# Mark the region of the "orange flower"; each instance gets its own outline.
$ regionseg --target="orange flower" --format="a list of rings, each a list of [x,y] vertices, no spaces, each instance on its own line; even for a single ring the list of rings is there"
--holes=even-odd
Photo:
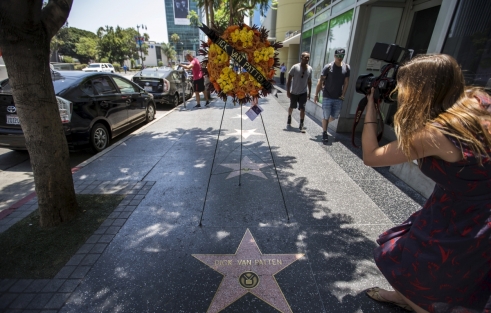
[[[268,66],[270,67],[274,65],[274,58],[270,58],[268,62]]]
[[[219,85],[216,81],[212,83],[214,84],[213,85],[216,91],[220,91],[221,90]]]
[[[238,99],[242,99],[245,98],[246,95],[245,94],[243,91],[238,91],[237,90],[236,95]]]
[[[251,96],[253,96],[258,95],[258,91],[255,89],[251,89],[253,90],[249,90],[251,91],[249,92]]]
[[[230,26],[226,29],[225,33],[228,33],[229,34],[233,32],[237,29],[239,29],[241,28],[237,25],[232,25],[234,26]]]

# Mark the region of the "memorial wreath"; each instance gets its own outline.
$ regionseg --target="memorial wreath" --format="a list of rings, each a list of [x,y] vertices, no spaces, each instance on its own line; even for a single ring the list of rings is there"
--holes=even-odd
[[[226,101],[228,96],[232,97],[234,103],[245,104],[254,98],[263,97],[274,91],[272,84],[275,73],[275,68],[279,68],[278,50],[283,45],[279,42],[271,45],[267,38],[269,31],[262,27],[252,26],[242,24],[230,26],[221,34],[205,25],[200,27],[209,38],[207,42],[202,42],[200,52],[205,57],[204,61],[210,81],[209,92],[215,92],[222,100]]]

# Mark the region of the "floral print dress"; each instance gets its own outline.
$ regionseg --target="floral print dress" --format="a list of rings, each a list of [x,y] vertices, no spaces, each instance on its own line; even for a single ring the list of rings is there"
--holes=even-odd
[[[421,160],[421,171],[436,183],[434,190],[422,209],[411,215],[407,221],[381,234],[377,241],[380,246],[374,250],[374,255],[376,264],[392,286],[409,299],[424,309],[432,313],[449,312],[491,312],[491,160],[487,158],[483,159],[483,166],[479,165],[471,150],[463,145],[464,159],[458,162],[450,163],[434,157],[427,157]],[[452,137],[447,137],[460,149],[460,144]]]

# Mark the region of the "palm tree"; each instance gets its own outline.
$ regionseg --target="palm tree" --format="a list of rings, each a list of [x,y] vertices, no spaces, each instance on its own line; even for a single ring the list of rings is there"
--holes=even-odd
[[[177,52],[176,51],[170,43],[162,43],[161,48],[162,53],[167,57],[168,61],[174,60],[176,56]]]
[[[180,40],[180,38],[178,34],[175,33],[171,35],[171,41],[173,41],[175,46],[174,48],[177,50],[177,44]]]
[[[244,17],[250,15],[256,7],[259,9],[260,16],[265,16],[266,12],[270,7],[269,0],[228,0],[225,4],[228,9],[229,13],[229,26],[232,25],[244,22]],[[276,1],[271,4],[274,9]]]

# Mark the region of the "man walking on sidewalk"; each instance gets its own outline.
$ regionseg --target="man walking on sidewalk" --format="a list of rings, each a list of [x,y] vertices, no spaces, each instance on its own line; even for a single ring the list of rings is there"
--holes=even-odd
[[[321,73],[321,76],[316,87],[314,102],[317,103],[318,99],[318,95],[323,85],[323,101],[322,99],[323,117],[322,123],[323,131],[322,135],[323,137],[323,141],[328,141],[327,129],[328,123],[338,118],[347,88],[350,74],[350,69],[349,65],[343,62],[345,54],[345,49],[337,49],[335,52],[335,61],[325,65]]]
[[[299,127],[300,131],[303,131],[303,127],[305,114],[305,106],[308,98],[310,100],[311,88],[311,83],[312,67],[308,63],[310,59],[310,54],[307,52],[303,52],[301,56],[301,62],[293,65],[289,72],[286,89],[287,89],[287,97],[290,98],[290,106],[288,112],[287,126],[291,126],[291,116],[293,109],[297,108],[297,103],[300,111],[300,123]],[[306,93],[308,88],[308,94]]]
[[[200,63],[198,59],[193,57],[190,53],[184,55],[189,62],[189,65],[179,64],[185,69],[191,69],[193,74],[193,86],[195,93],[197,105],[196,104],[195,108],[201,108],[200,101],[200,92],[203,92],[206,102],[205,106],[209,106],[209,100],[208,95],[205,91],[204,79]]]

